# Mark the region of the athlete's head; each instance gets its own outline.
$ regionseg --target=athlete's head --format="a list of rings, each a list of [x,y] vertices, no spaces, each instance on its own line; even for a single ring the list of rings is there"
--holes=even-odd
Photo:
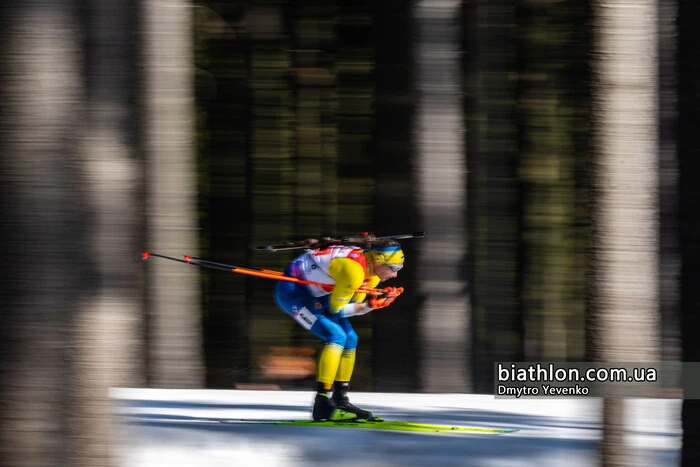
[[[391,239],[381,239],[372,243],[372,245],[368,253],[368,258],[372,263],[374,274],[378,276],[382,282],[389,279],[397,276],[399,270],[403,267],[404,261],[404,254],[399,243]]]

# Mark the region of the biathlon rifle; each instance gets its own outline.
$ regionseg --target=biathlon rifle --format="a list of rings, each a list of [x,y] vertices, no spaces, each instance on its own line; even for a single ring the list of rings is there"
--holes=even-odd
[[[345,236],[337,238],[330,237],[312,238],[303,240],[263,246],[257,246],[255,250],[261,250],[271,252],[300,249],[305,249],[310,250],[324,248],[333,245],[354,245],[369,249],[373,242],[382,239],[391,239],[398,240],[402,239],[421,238],[425,236],[425,232],[417,232],[409,234],[403,234],[383,236],[377,236],[364,232],[353,236]]]

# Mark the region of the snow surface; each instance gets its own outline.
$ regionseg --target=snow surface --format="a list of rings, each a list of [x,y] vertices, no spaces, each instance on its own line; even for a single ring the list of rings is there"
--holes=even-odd
[[[236,424],[220,423],[226,419],[309,419],[314,392],[306,391],[114,389],[112,395],[115,402],[118,465],[125,467],[331,466],[335,467],[356,466],[370,467],[399,466],[465,466],[506,467],[525,466],[580,467],[597,465],[601,430],[601,400],[591,398],[497,399],[490,395],[438,394],[351,393],[352,402],[387,419],[451,425],[493,428],[515,428],[521,431],[509,434],[419,433],[337,428]],[[627,438],[631,466],[672,466],[680,464],[681,429],[680,420],[681,400],[627,399]]]

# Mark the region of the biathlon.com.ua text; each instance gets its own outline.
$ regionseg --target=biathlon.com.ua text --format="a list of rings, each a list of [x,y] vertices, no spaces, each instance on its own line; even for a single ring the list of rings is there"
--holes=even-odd
[[[497,363],[495,368],[496,378],[494,392],[495,396],[519,398],[525,396],[586,396],[593,395],[591,389],[597,384],[622,383],[653,383],[657,381],[659,371],[653,367],[607,367],[591,364],[587,367],[580,364],[573,367],[565,364],[545,363]]]

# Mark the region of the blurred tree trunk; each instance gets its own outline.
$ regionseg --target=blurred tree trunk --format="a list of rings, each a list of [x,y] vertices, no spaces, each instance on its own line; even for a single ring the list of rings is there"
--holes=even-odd
[[[142,302],[139,252],[142,234],[141,181],[134,139],[132,11],[101,0],[81,3],[58,1],[4,2],[1,10],[0,99],[3,103],[0,119],[0,212],[5,222],[0,238],[5,249],[4,261],[9,273],[1,282],[3,302],[0,350],[0,464],[18,466],[104,466],[113,465],[114,421],[111,416],[110,387],[142,385],[140,366]]]
[[[424,225],[418,212],[417,201],[414,119],[416,110],[415,75],[415,24],[411,2],[378,2],[375,7],[373,31],[373,46],[376,54],[374,76],[376,82],[374,140],[373,156],[376,187],[374,206],[374,225],[377,234],[394,234],[427,229],[429,238],[437,231]],[[384,391],[411,392],[420,390],[420,356],[424,348],[420,345],[418,333],[420,310],[423,297],[416,279],[418,271],[425,266],[418,254],[425,239],[401,242],[407,260],[398,277],[386,285],[402,285],[407,291],[394,303],[388,313],[371,313],[373,337],[372,350],[373,390]]]
[[[322,234],[337,235],[338,201],[338,168],[337,127],[335,115],[336,91],[335,29],[337,21],[343,21],[334,2],[314,0],[294,0],[288,15],[291,47],[290,77],[293,87],[294,113],[293,153],[295,161],[295,189],[294,196],[295,238],[309,238]],[[319,202],[324,206],[319,210]]]
[[[294,113],[292,150],[295,176],[293,192],[294,238],[310,238],[322,235],[337,235],[339,178],[338,163],[337,87],[336,82],[337,65],[336,42],[336,29],[344,19],[334,1],[320,0],[293,0],[288,11],[287,18],[291,49],[290,81],[293,93],[293,109]],[[277,315],[286,319],[281,329],[292,328],[289,334],[291,342],[296,348],[319,348],[318,338],[282,314]],[[310,381],[302,381],[298,384],[311,388]],[[360,345],[360,352],[367,350],[367,345]]]
[[[518,103],[520,158],[520,175],[523,205],[522,224],[522,288],[525,341],[525,359],[532,361],[582,361],[585,355],[586,263],[588,229],[587,210],[588,195],[584,178],[587,155],[588,115],[588,45],[586,35],[586,9],[584,0],[556,3],[533,0],[519,1],[517,10],[519,59],[518,74]]]
[[[290,75],[291,63],[289,33],[285,21],[285,13],[289,5],[289,0],[277,0],[270,2],[255,0],[249,5],[246,15],[246,24],[250,42],[249,56],[250,110],[248,177],[249,188],[248,199],[251,225],[248,247],[274,243],[294,238],[294,192],[295,178],[293,151],[293,96]],[[254,365],[267,353],[271,345],[279,345],[282,339],[288,338],[293,327],[298,325],[279,310],[273,300],[274,282],[249,277],[247,292],[250,308],[250,361]],[[265,252],[255,252],[250,256],[252,266],[282,270],[296,252],[271,255]]]
[[[593,3],[594,46],[593,67],[593,123],[595,166],[594,180],[595,210],[593,215],[594,267],[596,296],[594,306],[596,355],[601,362],[633,362],[658,361],[658,192],[657,124],[656,119],[658,90],[657,47],[657,3],[653,0],[631,3],[624,0],[598,0]],[[631,465],[625,445],[624,420],[624,401],[612,398],[604,400],[602,462],[606,466]]]
[[[117,387],[138,387],[144,384],[143,316],[144,312],[142,266],[138,258],[143,245],[143,166],[140,154],[136,149],[137,113],[134,103],[136,90],[134,37],[135,29],[135,9],[109,0],[90,0],[84,4],[87,24],[86,56],[86,115],[81,149],[85,175],[83,204],[90,209],[88,230],[82,253],[91,259],[90,281],[97,289],[84,294],[81,307],[77,308],[73,324],[74,342],[73,361],[74,389],[70,427],[72,436],[79,440],[72,448],[73,466],[111,465],[113,452],[106,449],[114,440],[116,420],[112,416],[112,405],[109,399],[109,389]]]
[[[700,362],[700,313],[700,248],[700,176],[700,141],[697,136],[700,124],[700,31],[697,26],[700,15],[700,3],[692,0],[681,0],[678,4],[678,98],[679,120],[678,134],[680,243],[682,258],[680,287],[681,293],[681,322],[683,361],[690,362]],[[697,466],[700,459],[700,400],[684,400],[682,411],[683,440],[681,465],[685,467]]]
[[[341,234],[373,230],[371,222],[380,210],[376,205],[377,185],[383,174],[377,172],[372,144],[376,120],[376,83],[375,68],[376,60],[372,29],[376,6],[374,0],[337,0],[337,22],[334,30],[336,38],[335,49],[335,79],[337,138],[337,225],[337,231]],[[384,378],[390,376],[377,369],[375,358],[370,342],[376,342],[377,336],[373,327],[376,315],[373,313],[351,321],[359,337],[355,369],[352,380],[353,387],[357,390],[368,390],[383,382]],[[379,227],[384,225],[377,222],[374,226]]]
[[[375,179],[380,177],[375,171],[372,147],[372,130],[375,123],[375,78],[374,74],[375,56],[372,32],[372,19],[375,13],[375,2],[371,0],[337,0],[338,22],[335,28],[336,40],[336,85],[337,107],[336,114],[338,134],[337,146],[338,154],[338,215],[337,230],[343,234],[368,230],[368,222],[373,219],[373,204],[376,195],[375,186]],[[362,352],[361,346],[358,351]]]
[[[660,222],[659,231],[659,269],[659,299],[661,323],[661,361],[681,361],[680,322],[680,284],[679,280],[681,261],[679,229],[678,156],[677,150],[678,136],[678,98],[677,94],[678,72],[678,51],[677,0],[659,0],[659,111],[657,117],[659,129],[659,216]]]
[[[518,168],[519,154],[517,127],[517,86],[513,76],[517,69],[515,17],[516,2],[512,0],[468,0],[464,7],[466,61],[465,68],[467,131],[466,135],[469,239],[469,252],[464,261],[468,276],[472,312],[471,325],[474,392],[491,393],[494,387],[494,361],[523,361],[523,346],[520,280],[520,227],[521,205]]]
[[[247,201],[249,192],[248,161],[250,102],[248,74],[248,42],[244,26],[245,3],[226,1],[206,1],[207,6],[200,5],[195,8],[195,45],[197,69],[197,91],[198,117],[197,122],[198,172],[199,218],[202,229],[200,237],[203,257],[230,264],[250,264],[250,250],[248,242],[251,215]],[[245,286],[255,280],[215,270],[202,270],[203,328],[208,388],[230,389],[233,383],[243,383],[248,380],[251,363],[249,357],[249,312]]]
[[[2,47],[0,55],[0,100],[2,104],[0,120],[0,181],[3,227],[0,232],[3,247],[2,312],[2,334],[0,338],[0,464],[16,466],[63,466],[72,464],[70,435],[71,361],[71,323],[85,296],[95,292],[97,283],[88,272],[90,259],[83,252],[89,222],[85,210],[84,176],[79,161],[79,135],[84,114],[81,37],[81,20],[76,2],[70,0],[36,1],[19,0],[3,2],[0,11]]]
[[[465,285],[464,264],[467,250],[466,193],[466,173],[464,128],[462,99],[460,26],[461,2],[423,0],[415,3],[413,12],[415,25],[415,87],[417,91],[416,112],[414,128],[416,144],[414,182],[420,217],[427,234],[418,244],[419,255],[414,259],[418,264],[418,283],[425,298],[418,313],[420,318],[419,329],[421,344],[421,390],[429,392],[468,392],[471,388],[471,371],[469,367],[470,307]]]
[[[143,47],[143,139],[147,168],[146,173],[148,236],[147,249],[174,256],[190,255],[197,256],[198,246],[196,203],[196,162],[194,144],[195,119],[194,96],[194,63],[192,33],[192,6],[189,0],[147,0],[141,3]],[[150,342],[148,363],[149,385],[159,387],[201,387],[204,383],[204,370],[202,360],[199,271],[195,268],[167,261],[154,260],[148,264],[149,304],[148,330]]]

